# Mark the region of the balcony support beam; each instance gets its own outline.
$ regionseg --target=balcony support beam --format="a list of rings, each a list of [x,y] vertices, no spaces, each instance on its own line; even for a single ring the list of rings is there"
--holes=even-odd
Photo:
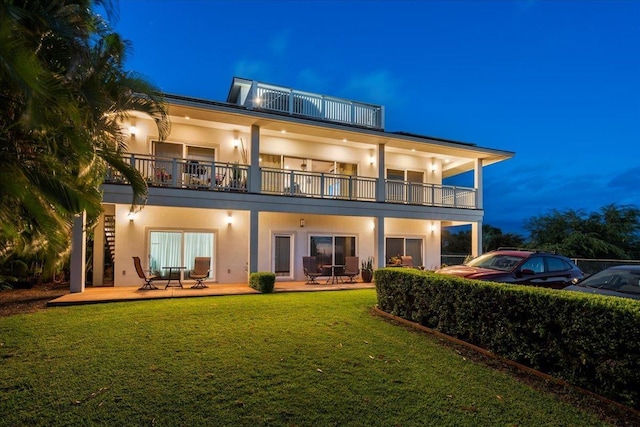
[[[377,187],[376,202],[385,202],[386,195],[385,174],[385,145],[381,142],[378,146],[378,165],[377,163],[378,171],[378,178]]]
[[[256,125],[252,125],[251,128],[250,159],[249,177],[249,184],[248,188],[250,193],[261,193],[261,178],[259,158],[260,150],[260,127]]]

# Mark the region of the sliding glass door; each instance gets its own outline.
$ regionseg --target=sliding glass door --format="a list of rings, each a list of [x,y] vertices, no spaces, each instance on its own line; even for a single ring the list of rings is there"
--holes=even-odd
[[[168,270],[164,267],[185,267],[183,274],[184,278],[188,279],[194,267],[196,257],[209,257],[211,260],[210,269],[211,267],[210,278],[214,278],[214,267],[213,263],[215,251],[215,234],[211,232],[179,231],[161,231],[151,230],[149,237],[149,265],[152,272],[168,279]]]

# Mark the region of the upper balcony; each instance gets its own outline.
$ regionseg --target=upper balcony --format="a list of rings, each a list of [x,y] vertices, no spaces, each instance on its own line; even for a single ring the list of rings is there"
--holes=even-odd
[[[473,209],[478,209],[477,190],[472,188],[387,179],[383,183],[385,190],[383,200],[378,200],[378,188],[379,182],[378,178],[288,169],[281,169],[260,167],[260,193],[275,196],[306,197],[320,199],[334,199],[355,201],[380,202],[411,205]],[[200,162],[179,158],[171,158],[140,154],[129,154],[124,158],[139,171],[146,180],[148,186],[154,187],[247,193],[252,176],[250,166],[237,163],[215,162]],[[126,184],[125,178],[109,170],[104,183]]]
[[[240,78],[234,78],[228,97],[227,102],[256,110],[261,109],[281,113],[332,122],[380,130],[384,130],[384,107],[355,101],[295,90],[288,88]]]

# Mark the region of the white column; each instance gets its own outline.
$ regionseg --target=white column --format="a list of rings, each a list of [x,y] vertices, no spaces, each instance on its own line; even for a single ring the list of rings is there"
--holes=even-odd
[[[427,226],[426,239],[426,253],[424,261],[425,270],[434,270],[441,267],[441,224],[439,221],[429,220],[425,222]]]
[[[482,254],[482,221],[472,223],[471,238],[471,254],[474,258]]]
[[[94,237],[92,254],[93,262],[93,269],[92,286],[102,286],[104,283],[104,232],[104,214],[100,216],[100,217],[94,229]]]
[[[476,159],[474,165],[474,186],[476,189],[476,205],[477,209],[483,209],[483,163],[482,159]]]
[[[381,143],[378,146],[378,174],[377,187],[376,202],[384,202],[386,193],[385,180],[385,145]]]
[[[83,292],[85,289],[85,277],[86,271],[85,267],[86,251],[86,213],[84,210],[82,213],[75,216],[73,220],[70,268],[70,292],[74,293]]]
[[[250,222],[249,226],[250,230],[249,251],[249,269],[248,274],[250,274],[258,271],[259,238],[258,234],[259,220],[259,212],[256,210],[250,210]]]
[[[381,268],[385,267],[386,263],[385,256],[385,218],[382,216],[376,216],[376,242],[377,252],[375,256],[377,261],[377,267]]]
[[[261,193],[261,178],[259,158],[260,148],[260,127],[256,125],[252,125],[251,128],[250,160],[250,175],[249,192],[254,193]]]

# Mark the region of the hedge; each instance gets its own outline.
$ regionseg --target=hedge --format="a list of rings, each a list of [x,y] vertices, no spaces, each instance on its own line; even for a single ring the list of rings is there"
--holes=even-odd
[[[375,272],[378,306],[382,310],[465,341],[504,357],[637,409],[640,409],[640,301],[568,291],[478,281],[408,269],[384,268]]]
[[[257,272],[255,273],[251,273],[249,281],[249,286],[254,289],[262,293],[270,293],[274,291],[276,277],[274,273],[268,272]]]

